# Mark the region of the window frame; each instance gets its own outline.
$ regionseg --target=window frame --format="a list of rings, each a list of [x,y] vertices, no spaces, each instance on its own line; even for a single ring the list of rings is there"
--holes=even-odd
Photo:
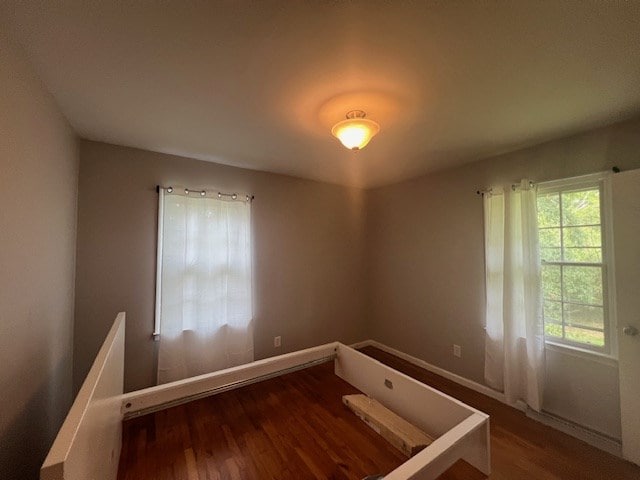
[[[251,206],[254,196],[243,193],[221,193],[218,188],[213,188],[205,190],[193,190],[178,186],[161,187],[159,184],[156,188],[158,195],[157,225],[156,260],[155,304],[154,311],[154,322],[153,331],[151,337],[154,342],[159,342],[161,338],[162,300],[162,284],[164,263],[163,258],[165,248],[164,243],[165,236],[164,232],[165,214],[165,196],[173,194],[179,196],[184,196],[178,192],[185,191],[185,198],[191,194],[195,194],[199,197],[221,198],[225,201],[232,202],[230,201],[247,203]],[[253,230],[252,209],[250,209],[248,223],[249,227],[249,261],[251,272],[251,284],[249,288],[250,294],[251,311],[252,321],[255,317],[253,267]],[[192,330],[190,329],[184,329],[183,331]],[[190,268],[185,270],[194,270]],[[176,189],[176,193],[172,192]],[[225,323],[225,327],[229,324]]]
[[[537,187],[536,196],[546,194],[598,188],[599,192],[600,208],[601,246],[602,250],[601,263],[591,262],[570,262],[562,260],[547,263],[554,265],[571,265],[598,266],[602,269],[603,319],[604,347],[600,347],[556,337],[545,336],[545,345],[554,349],[569,349],[579,354],[613,359],[617,358],[616,318],[615,311],[615,291],[613,266],[612,237],[611,218],[612,220],[610,174],[605,172],[577,177],[538,183]],[[540,259],[541,266],[546,264]]]

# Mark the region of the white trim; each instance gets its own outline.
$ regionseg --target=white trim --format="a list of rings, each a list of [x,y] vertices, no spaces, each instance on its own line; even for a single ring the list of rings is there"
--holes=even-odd
[[[577,357],[587,361],[590,361],[613,367],[618,367],[618,360],[614,356],[596,351],[579,348],[580,347],[555,342],[551,340],[545,340],[545,346],[546,350],[553,351],[562,354]]]
[[[154,323],[153,340],[158,341],[160,336],[161,302],[162,270],[163,244],[163,227],[164,205],[164,187],[158,187],[158,219],[157,242],[156,282],[155,297],[155,310]]]
[[[617,440],[544,411],[540,413],[531,410],[522,402],[518,402],[514,405],[507,402],[505,395],[486,386],[453,373],[381,343],[371,339],[354,344],[361,348],[367,346],[372,346],[431,372],[439,375],[458,384],[497,400],[504,404],[526,413],[528,417],[585,442],[590,445],[612,454],[621,457],[621,445]],[[591,352],[586,352],[587,358],[603,363],[616,362],[608,357],[598,358]],[[567,349],[560,347],[564,354]]]
[[[601,219],[602,237],[604,249],[604,255],[603,260],[605,261],[607,278],[606,290],[607,300],[608,301],[609,355],[613,358],[617,359],[619,354],[618,348],[616,297],[617,299],[615,280],[615,258],[613,238],[613,207],[612,184],[612,175],[604,176],[602,183]]]
[[[374,340],[370,339],[362,342],[357,343],[358,348],[366,346],[373,346],[377,348],[433,373],[437,374],[449,380],[483,394],[522,411],[523,408],[508,403],[504,394],[491,388],[431,364],[423,360],[405,353]]]
[[[348,346],[354,349],[359,349],[367,346],[371,346],[373,344],[373,340],[363,340],[365,341],[361,341],[348,345]]]
[[[622,447],[620,442],[614,439],[600,433],[581,426],[550,413],[543,411],[539,413],[531,410],[527,410],[526,415],[530,418],[541,423],[585,442],[590,445],[613,455],[622,458]]]
[[[585,187],[602,182],[603,180],[612,175],[612,173],[608,171],[599,172],[590,174],[547,181],[537,183],[536,185],[538,193],[544,193],[558,191],[568,187],[574,187],[578,188]]]

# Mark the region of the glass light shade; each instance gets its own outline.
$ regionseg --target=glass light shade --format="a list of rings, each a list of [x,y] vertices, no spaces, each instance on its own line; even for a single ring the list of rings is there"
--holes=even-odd
[[[332,134],[347,148],[353,150],[359,150],[365,147],[369,142],[379,131],[380,127],[376,122],[362,117],[349,118],[338,123],[332,128]]]

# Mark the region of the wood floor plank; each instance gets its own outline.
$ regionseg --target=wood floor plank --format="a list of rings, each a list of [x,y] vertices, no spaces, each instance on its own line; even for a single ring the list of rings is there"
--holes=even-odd
[[[187,480],[200,480],[200,477],[196,463],[194,454],[193,449],[189,448],[184,451],[185,459],[187,474]]]

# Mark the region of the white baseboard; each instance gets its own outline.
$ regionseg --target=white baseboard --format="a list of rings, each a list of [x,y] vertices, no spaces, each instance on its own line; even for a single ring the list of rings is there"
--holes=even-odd
[[[379,349],[402,359],[414,365],[418,366],[468,388],[500,401],[507,404],[506,398],[502,392],[499,392],[488,387],[431,364],[423,360],[405,353],[374,340],[371,339],[355,344],[359,346],[352,348],[361,348],[367,346],[373,346]]]
[[[526,413],[528,417],[576,438],[595,447],[619,457],[622,457],[621,444],[614,439],[551,414],[545,412],[539,413],[527,408],[523,402],[518,402],[514,405],[509,403],[503,393],[481,384],[431,364],[423,360],[388,346],[377,341],[370,339],[353,344],[352,348],[362,348],[368,346],[372,346],[440,376],[485,395]]]
[[[352,348],[357,349],[373,345],[373,340],[365,340],[363,341],[358,342],[348,345]]]

